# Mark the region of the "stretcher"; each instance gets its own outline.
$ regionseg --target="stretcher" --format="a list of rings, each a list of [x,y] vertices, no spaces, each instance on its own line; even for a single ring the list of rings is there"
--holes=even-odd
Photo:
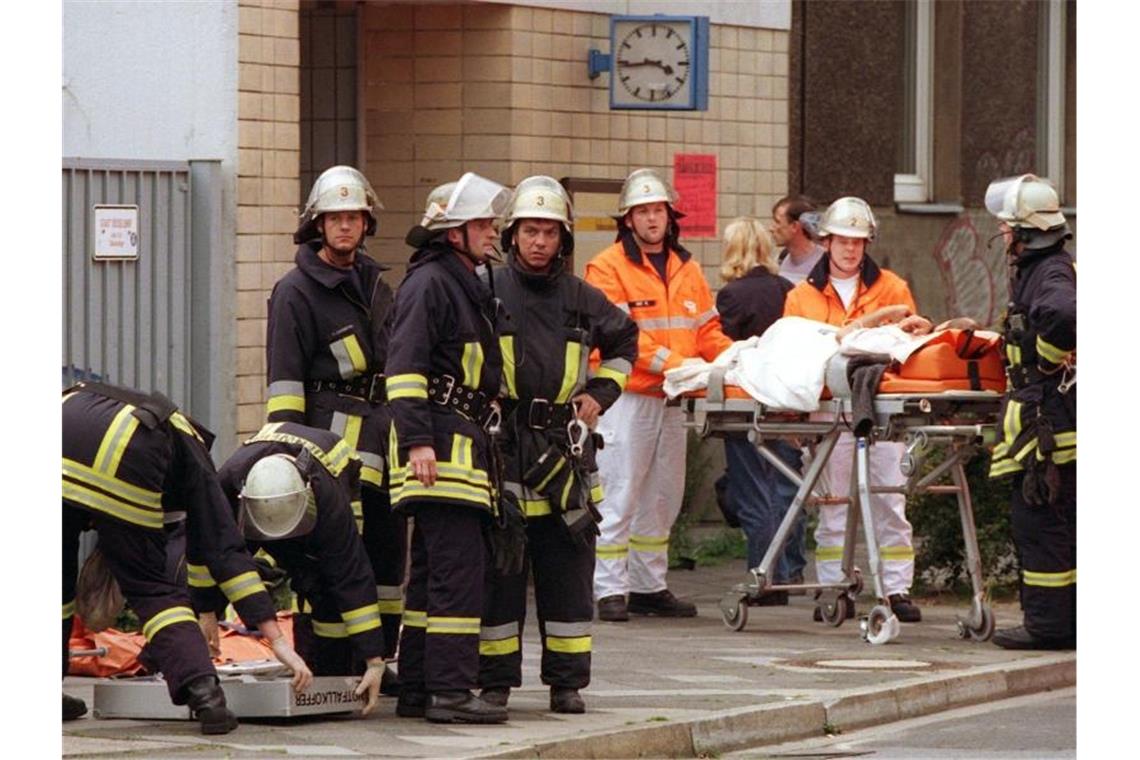
[[[912,382],[888,372],[873,401],[873,423],[869,434],[855,437],[851,488],[847,495],[817,494],[816,486],[841,434],[848,431],[854,403],[841,365],[847,357],[836,356],[828,363],[826,388],[819,412],[809,413],[768,408],[737,387],[723,385],[723,372],[712,372],[707,389],[679,397],[688,425],[704,437],[746,432],[760,454],[799,488],[759,566],[750,570],[752,581],[736,585],[721,598],[720,607],[725,625],[736,632],[745,628],[749,609],[766,593],[801,589],[815,591],[824,622],[839,627],[864,586],[863,572],[853,564],[859,522],[863,525],[873,591],[878,602],[859,623],[863,641],[881,645],[899,636],[901,626],[883,593],[881,560],[873,526],[870,499],[872,493],[943,493],[957,496],[972,594],[969,612],[957,620],[959,635],[966,640],[987,641],[994,631],[994,617],[985,594],[972,505],[964,466],[980,448],[995,443],[1002,395],[996,382],[985,383],[983,390],[965,390],[957,379],[944,384],[925,379]],[[808,506],[848,504],[842,560],[843,582],[836,584],[773,585],[771,576],[799,514]],[[871,484],[867,450],[876,440],[906,443],[900,467],[907,480],[901,488]],[[766,444],[778,439],[806,442],[814,452],[802,473],[787,466]],[[929,473],[922,473],[922,459],[940,447],[946,455]]]

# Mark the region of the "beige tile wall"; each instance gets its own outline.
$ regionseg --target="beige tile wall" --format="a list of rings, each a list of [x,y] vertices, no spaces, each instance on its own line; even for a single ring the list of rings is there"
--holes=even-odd
[[[608,15],[502,5],[388,5],[369,2],[361,7],[363,156],[367,173],[385,206],[373,255],[398,267],[390,279],[397,282],[410,251],[402,242],[407,229],[418,220],[428,189],[470,170],[511,185],[531,174],[619,179],[643,165],[671,172],[674,153],[715,153],[718,157],[718,228],[738,214],[767,215],[773,202],[787,191],[788,33],[781,31],[713,25],[711,32],[710,110],[703,112],[611,112],[608,107],[608,73],[590,81],[586,63],[590,47],[609,51]],[[715,287],[720,248],[716,241],[690,240],[685,243],[702,259],[709,282]]]
[[[299,75],[298,0],[239,0],[238,154],[236,243],[236,320],[237,428],[239,440],[260,427],[264,420],[266,300],[275,280],[291,267],[295,247],[290,240],[296,221],[299,174]]]

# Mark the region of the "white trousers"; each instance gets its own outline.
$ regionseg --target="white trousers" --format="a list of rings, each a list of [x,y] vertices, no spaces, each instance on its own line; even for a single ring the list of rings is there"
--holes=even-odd
[[[685,476],[686,439],[680,407],[666,407],[663,398],[624,392],[599,420],[598,427],[606,445],[596,456],[605,496],[600,508],[603,518],[598,539],[594,583],[595,599],[631,592],[652,593],[666,588],[667,556],[670,531],[682,505]]]
[[[914,556],[911,525],[905,515],[905,497],[901,494],[871,494],[871,506],[876,540],[882,562],[882,580],[885,594],[908,593],[913,580]],[[826,505],[819,508],[819,521],[815,534],[817,579],[822,583],[838,583],[844,581],[841,565],[847,510],[847,505]],[[844,432],[839,438],[831,457],[820,478],[816,491],[837,496],[850,495],[854,448],[854,435]],[[869,448],[868,464],[871,485],[902,485],[906,480],[898,466],[905,444],[878,441]],[[871,577],[866,571],[863,576],[869,587]]]

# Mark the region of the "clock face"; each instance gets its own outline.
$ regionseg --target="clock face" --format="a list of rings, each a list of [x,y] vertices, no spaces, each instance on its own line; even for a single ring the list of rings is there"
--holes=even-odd
[[[625,25],[615,30],[614,71],[623,89],[634,102],[657,103],[686,101],[688,92],[685,88],[691,74],[691,25],[652,21],[647,21],[632,25]]]

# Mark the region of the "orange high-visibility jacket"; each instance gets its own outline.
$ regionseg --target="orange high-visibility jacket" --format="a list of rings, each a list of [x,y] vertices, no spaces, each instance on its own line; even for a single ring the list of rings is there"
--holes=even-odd
[[[605,249],[585,266],[585,280],[601,290],[617,306],[628,313],[639,328],[638,356],[625,390],[646,395],[662,396],[663,371],[680,366],[685,358],[700,356],[710,361],[733,343],[722,331],[720,321],[711,292],[698,264],[687,251],[674,249],[667,262],[666,283],[632,240],[626,238]]]
[[[888,270],[882,269],[869,257],[865,255],[855,296],[852,301],[850,309],[845,309],[841,300],[830,281],[829,270],[829,257],[824,255],[806,279],[795,286],[787,295],[784,308],[784,316],[797,316],[838,326],[843,326],[855,319],[884,307],[903,304],[909,307],[912,313],[917,313],[915,302],[906,281]]]

